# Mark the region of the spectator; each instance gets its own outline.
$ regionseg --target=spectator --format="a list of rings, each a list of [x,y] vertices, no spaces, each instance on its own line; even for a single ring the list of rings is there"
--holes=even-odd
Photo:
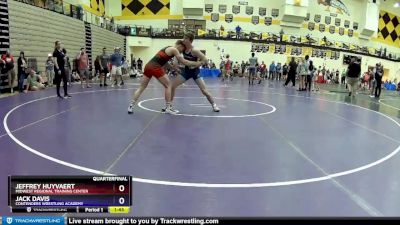
[[[54,76],[54,62],[52,56],[52,54],[49,54],[45,66],[46,70],[47,82],[48,86],[52,87],[53,86]]]
[[[56,41],[55,44],[55,48],[53,53],[55,68],[55,77],[57,89],[57,96],[61,99],[67,98],[71,98],[72,97],[68,94],[67,87],[67,79],[65,71],[65,55],[63,51],[62,50],[62,45],[60,41]],[[64,94],[63,98],[60,94],[60,88],[61,80],[63,81]]]
[[[234,29],[236,29],[236,33],[237,39],[240,39],[241,35],[241,30],[242,30],[240,26],[239,25]]]
[[[17,70],[18,88],[19,92],[23,92],[24,88],[23,90],[24,79],[26,78],[26,72],[28,67],[28,63],[26,59],[23,51],[20,52],[20,56],[18,59],[17,63],[18,67]]]
[[[297,64],[294,57],[292,57],[291,62],[289,64],[289,69],[287,79],[284,85],[285,86],[287,86],[290,81],[292,81],[292,86],[295,87],[295,80],[297,68]]]
[[[136,72],[137,66],[136,58],[133,57],[133,55],[131,55],[131,67],[134,71],[135,72]]]
[[[276,70],[276,66],[274,61],[273,60],[269,67],[269,76],[268,78],[273,80],[275,76]]]
[[[94,70],[95,68],[94,74],[95,72],[94,76],[96,77],[100,77],[101,68],[100,67],[100,56],[97,56],[94,62]]]
[[[312,88],[314,90],[313,84],[314,84],[313,80],[316,68],[315,67],[313,64],[313,61],[309,60],[308,61],[308,68],[309,68],[307,76],[307,80],[306,81],[307,83],[306,88],[308,85],[308,91],[310,92]],[[306,59],[308,56],[307,54]]]
[[[369,83],[370,97],[372,98],[374,97],[374,93],[376,85],[375,75],[374,70],[376,69],[370,69],[368,70],[369,76]]]
[[[230,60],[230,56],[229,54],[226,55],[226,59],[222,61],[223,68],[222,72],[223,70],[223,76],[222,81],[224,81],[226,77],[227,78],[229,79],[231,76],[232,61]],[[233,79],[232,77],[231,80]]]
[[[70,84],[71,83],[73,79],[72,78],[71,67],[70,60],[67,54],[67,52],[65,48],[62,49],[64,50],[62,50],[65,56],[65,63],[64,68],[68,83],[69,86]]]
[[[114,87],[118,82],[118,77],[120,77],[121,81],[118,85],[119,88],[122,84],[123,86],[122,73],[123,57],[120,53],[120,48],[118,47],[116,47],[114,53],[113,55],[112,53],[110,60],[112,68],[111,70],[111,74],[113,78],[113,82],[112,87]]]
[[[276,80],[280,81],[282,76],[282,67],[281,63],[278,63],[276,66]]]
[[[256,78],[257,74],[256,67],[257,69],[258,59],[259,58],[255,57],[255,53],[254,52],[250,55],[252,56],[249,58],[250,67],[249,68],[249,85],[254,85],[254,81]],[[259,85],[261,82],[261,78],[259,81]]]
[[[309,71],[309,67],[308,63],[306,59],[300,58],[300,61],[297,68],[297,72],[299,76],[299,87],[298,91],[305,91],[306,89],[305,84],[306,76],[308,75]]]
[[[107,74],[109,73],[109,69],[110,57],[107,53],[107,49],[104,46],[103,51],[103,52],[100,56],[100,70],[101,68],[100,75],[100,86],[104,85],[105,87],[108,86],[106,82],[107,78]]]
[[[29,91],[35,91],[42,90],[46,87],[42,84],[42,81],[41,77],[36,74],[36,72],[32,69],[30,69],[29,75],[27,78],[27,83],[26,88],[24,91],[24,93],[27,93]]]
[[[286,80],[287,79],[288,71],[288,67],[287,63],[285,63],[282,69],[283,79]]]
[[[265,63],[264,62],[263,60],[260,66],[261,79],[262,78],[264,78],[265,80],[266,72],[267,68]]]
[[[87,88],[91,88],[91,86],[89,84],[89,75],[90,77],[89,68],[89,61],[88,56],[86,53],[85,48],[81,48],[76,58],[77,60],[79,73],[81,81],[81,85],[83,89],[84,88],[83,79],[84,77],[86,81],[86,86]]]
[[[239,66],[238,62],[235,62],[234,66],[233,67],[233,76],[238,76],[239,72]]]
[[[241,68],[242,76],[246,75],[245,74],[246,66],[246,64],[243,60],[241,64]]]
[[[143,61],[139,58],[138,57],[137,63],[138,69],[140,73],[142,73],[142,69]]]
[[[306,91],[308,86],[308,91],[311,91],[311,87],[313,82],[312,83],[312,79],[314,72],[315,66],[314,68],[313,62],[309,59],[309,55],[306,55],[305,58],[305,62],[306,60],[308,70],[307,70],[308,72],[306,76],[305,82],[306,84],[305,83],[305,87]]]
[[[376,66],[375,71],[376,88],[375,89],[375,98],[379,98],[381,93],[382,80],[383,74],[384,72],[383,67],[379,62]]]
[[[6,54],[2,55],[1,60],[2,58],[2,63],[3,63],[5,67],[4,69],[4,73],[7,74],[8,78],[8,82],[11,94],[12,92],[13,94],[13,89],[15,80],[15,76],[16,76],[14,68],[15,62],[14,58],[11,54],[9,50],[8,51],[7,49]]]
[[[359,77],[361,73],[361,67],[359,63],[358,61],[357,63],[356,57],[352,57],[351,60],[350,64],[348,68],[347,77],[348,82],[347,80],[349,91],[349,96],[355,96],[355,92],[357,87]]]
[[[345,68],[342,72],[341,83],[343,85],[345,85],[346,77],[346,70]]]

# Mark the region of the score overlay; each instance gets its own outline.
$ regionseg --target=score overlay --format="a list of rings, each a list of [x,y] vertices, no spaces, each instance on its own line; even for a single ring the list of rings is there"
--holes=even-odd
[[[19,212],[24,213],[28,212],[37,213],[43,212],[44,213],[74,212],[95,213],[125,213],[129,212],[129,208],[132,204],[132,197],[131,176],[8,176],[8,204],[12,212]]]

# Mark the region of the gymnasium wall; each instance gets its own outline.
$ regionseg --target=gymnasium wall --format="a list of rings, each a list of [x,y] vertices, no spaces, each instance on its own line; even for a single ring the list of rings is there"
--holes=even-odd
[[[212,59],[218,66],[220,62],[221,50],[224,49],[224,52],[230,54],[231,60],[240,62],[243,60],[247,61],[249,59],[251,52],[251,42],[226,41],[206,40],[195,40],[194,46],[204,51],[205,49],[207,58]],[[152,39],[148,47],[131,47],[127,49],[127,55],[134,54],[135,58],[140,57],[144,63],[151,59],[158,50],[166,46],[170,46],[174,44],[175,40],[157,39]],[[398,66],[399,63],[375,58],[362,56],[363,59],[362,64],[362,70],[364,71],[368,70],[368,66],[372,66],[381,61],[385,68],[389,70],[389,74],[388,75],[389,79],[394,79],[396,76],[399,81],[400,79],[400,69]],[[348,67],[342,63],[343,59],[343,52],[338,60],[325,60],[321,58],[311,58],[314,62],[316,67],[325,65],[329,69],[338,69],[341,71]],[[268,52],[269,53],[256,53],[257,58],[258,56],[260,62],[264,61],[268,66],[272,60],[283,63],[287,61],[287,56],[283,54],[276,54]],[[240,46],[240,50],[238,50],[238,46]]]
[[[120,47],[122,51],[121,53],[124,54],[124,47],[125,37],[118,34],[101,28],[94,25],[91,25],[92,37],[92,53],[93,61],[95,60],[98,55],[102,54],[102,50],[105,46],[107,49],[107,53],[111,55],[114,51],[115,46],[116,47]]]
[[[304,21],[301,28],[285,27],[281,26],[282,22],[283,8],[284,1],[246,0],[248,5],[239,5],[237,1],[215,0],[204,0],[204,3],[212,6],[212,10],[208,11],[204,10],[204,18],[206,22],[207,29],[219,29],[222,25],[225,29],[234,30],[238,24],[243,30],[257,32],[268,32],[279,33],[282,29],[287,34],[292,34],[305,36],[310,33],[313,37],[321,38],[325,36],[331,41],[345,42],[369,47],[379,49],[385,46],[389,52],[394,52],[400,55],[400,39],[395,37],[400,35],[400,25],[386,23],[381,19],[379,24],[381,28],[387,27],[390,33],[396,32],[394,40],[386,34],[377,33],[375,37],[370,40],[359,39],[363,21],[363,10],[365,0],[341,0],[344,4],[340,9],[333,6],[325,5],[319,0],[309,0],[309,19]],[[165,28],[169,25],[167,19],[182,19],[182,0],[170,0],[170,15],[160,14],[154,14],[150,16],[127,16],[123,13],[121,17],[117,17],[117,23],[144,26],[151,26],[157,28]],[[393,4],[382,1],[381,15],[384,15]],[[240,7],[240,12],[233,12],[233,5]],[[218,21],[212,21],[211,14],[217,14]],[[252,7],[253,11],[251,14],[246,12],[246,7]],[[395,16],[395,12],[391,10],[390,16],[392,20]],[[258,24],[253,24],[253,17],[258,18]],[[233,17],[232,21],[226,20],[229,15]],[[271,21],[270,25],[265,24],[266,19]],[[260,12],[260,8],[265,8],[265,12]],[[273,15],[273,10],[278,13]],[[335,32],[331,33],[329,28]],[[137,1],[145,1],[143,0],[134,0]],[[325,28],[323,32],[321,28]]]

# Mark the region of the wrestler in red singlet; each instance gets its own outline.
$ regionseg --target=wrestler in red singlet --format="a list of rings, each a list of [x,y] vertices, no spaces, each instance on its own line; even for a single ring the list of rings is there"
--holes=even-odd
[[[171,91],[169,87],[170,83],[168,78],[165,74],[164,66],[168,66],[170,64],[166,63],[175,56],[179,62],[187,66],[192,67],[197,67],[201,65],[201,62],[194,62],[186,60],[180,54],[185,51],[185,44],[180,40],[176,42],[174,47],[169,46],[162,49],[146,64],[144,71],[144,76],[142,80],[139,88],[134,93],[130,104],[128,108],[128,113],[133,113],[133,109],[137,101],[142,93],[146,88],[148,84],[153,76],[164,86],[165,90],[165,95],[166,105],[165,112],[173,114],[177,114],[178,112],[172,108],[171,101]]]

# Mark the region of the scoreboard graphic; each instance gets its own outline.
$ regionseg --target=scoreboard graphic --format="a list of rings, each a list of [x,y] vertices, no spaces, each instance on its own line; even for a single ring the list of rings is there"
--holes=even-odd
[[[132,199],[131,176],[72,176],[68,177],[64,176],[53,176],[49,177],[37,176],[8,176],[8,205],[13,213],[128,213],[129,209],[132,204]]]

